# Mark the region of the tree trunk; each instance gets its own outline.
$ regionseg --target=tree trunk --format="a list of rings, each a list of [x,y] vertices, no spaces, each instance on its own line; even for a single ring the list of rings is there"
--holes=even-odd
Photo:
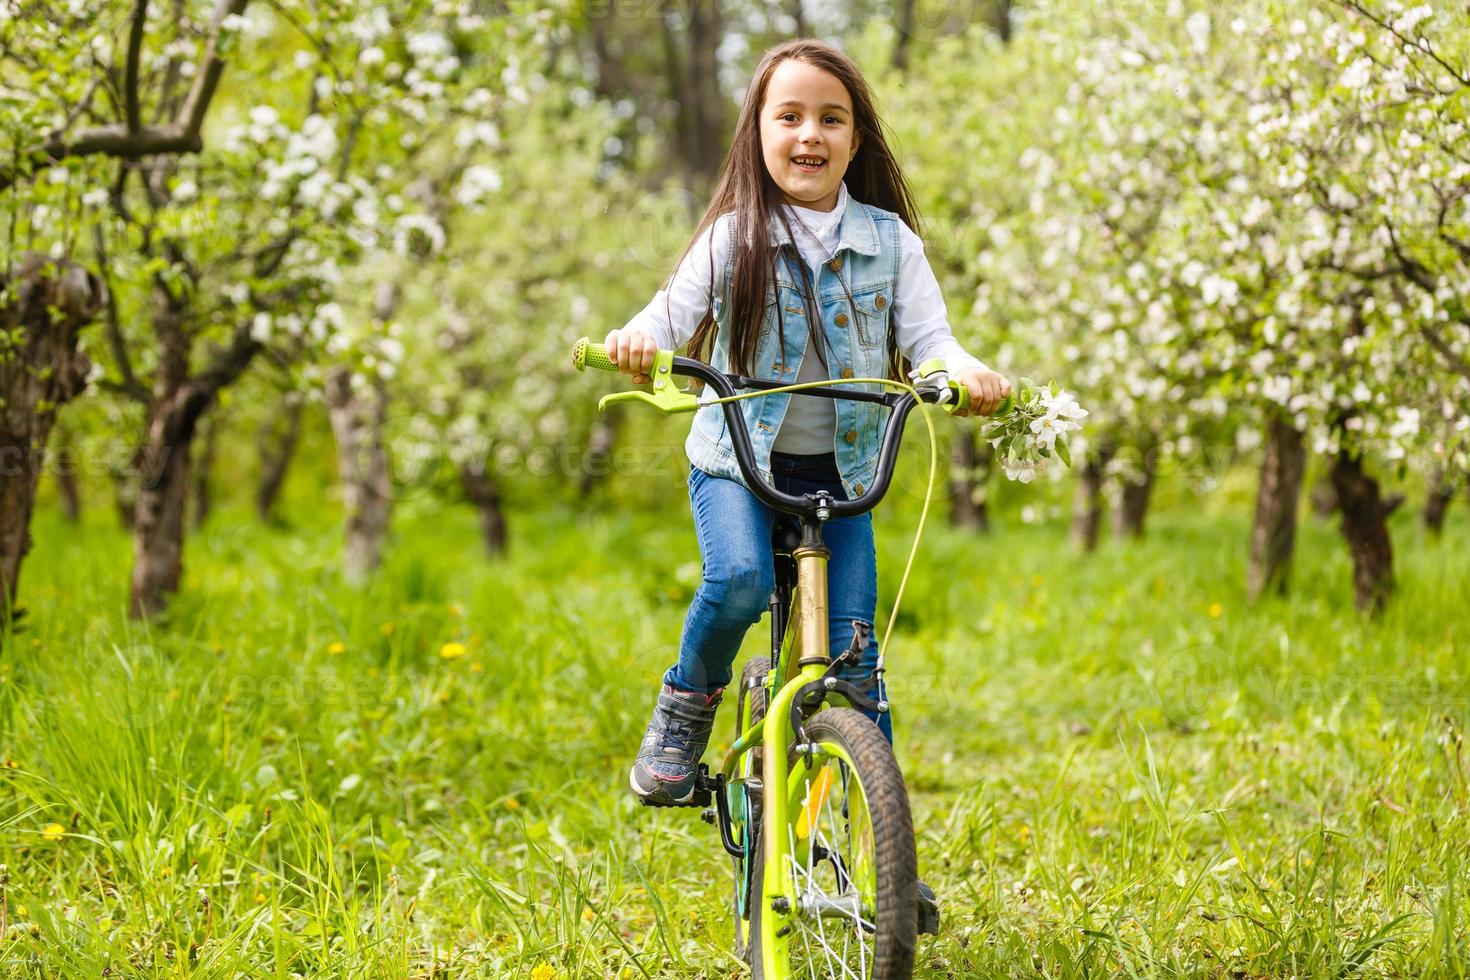
[[[186,510],[189,486],[189,456],[199,420],[213,401],[214,390],[189,378],[188,369],[191,345],[185,301],[174,298],[160,287],[155,294],[154,330],[161,348],[148,410],[147,436],[139,459],[137,497],[133,523],[134,559],[129,610],[134,618],[144,618],[161,612],[167,605],[168,596],[178,591],[181,579]]]
[[[378,569],[390,520],[393,499],[389,462],[384,436],[388,403],[387,387],[380,375],[355,378],[350,368],[335,367],[327,373],[325,392],[331,425],[338,448],[338,463],[345,523],[344,577],[353,582],[363,582]],[[403,294],[397,282],[384,280],[374,289],[373,316],[382,325],[395,315]]]
[[[1083,467],[1078,471],[1078,482],[1074,502],[1071,534],[1074,543],[1085,552],[1091,552],[1097,547],[1103,513],[1102,485],[1104,469],[1111,455],[1106,449],[1088,450]]]
[[[137,505],[137,492],[142,454],[141,450],[134,450],[123,465],[110,465],[110,476],[114,489],[114,506],[122,527],[130,532],[134,529]]]
[[[583,461],[578,479],[577,493],[579,500],[585,501],[612,470],[612,460],[622,420],[627,414],[623,412],[601,413],[594,422],[588,441],[587,451]]]
[[[70,445],[64,444],[58,448],[55,470],[59,504],[63,517],[68,523],[75,524],[80,522],[82,506],[77,470],[78,463],[75,454]]]
[[[365,581],[380,566],[383,542],[389,523],[392,502],[387,453],[383,438],[387,409],[387,388],[379,378],[361,379],[355,388],[351,368],[337,367],[327,372],[325,398],[338,452],[338,466],[344,511],[345,532],[344,575],[351,582]]]
[[[693,0],[689,5],[687,90],[693,100],[693,142],[691,158],[696,173],[704,182],[713,183],[722,159],[727,128],[725,124],[725,101],[721,93],[717,53],[723,34],[723,19],[719,0]]]
[[[1302,435],[1282,415],[1274,415],[1268,424],[1265,451],[1260,472],[1247,575],[1247,591],[1251,601],[1258,600],[1269,588],[1284,595],[1288,588],[1297,524],[1298,506],[1306,463],[1306,454]]]
[[[901,72],[907,71],[910,61],[910,54],[916,23],[916,14],[917,0],[894,0],[895,29],[894,46],[892,57],[893,67]]]
[[[1124,478],[1120,480],[1121,488],[1119,507],[1114,516],[1114,534],[1119,537],[1143,538],[1153,479],[1153,468],[1149,460],[1144,467],[1141,475],[1136,478]]]
[[[32,544],[29,525],[47,443],[58,407],[84,391],[92,364],[79,349],[79,332],[99,313],[104,295],[99,280],[80,266],[38,255],[23,256],[13,279],[0,285],[6,293],[6,304],[0,308],[0,331],[12,332],[16,346],[0,349],[0,640],[5,636],[6,624],[20,617],[16,603],[21,565]]]
[[[1378,482],[1367,474],[1362,464],[1362,457],[1345,451],[1338,452],[1330,475],[1337,495],[1341,532],[1349,547],[1354,567],[1354,586],[1356,605],[1361,610],[1376,613],[1382,610],[1395,588],[1391,542],[1387,525],[1388,507],[1381,495]]]
[[[1430,477],[1427,498],[1423,513],[1423,524],[1426,530],[1437,537],[1442,531],[1447,509],[1456,492],[1455,481],[1449,478],[1445,467],[1437,465]]]
[[[201,529],[207,520],[212,508],[212,488],[210,478],[216,450],[216,419],[206,417],[202,422],[203,437],[199,459],[192,469],[192,494],[193,502],[192,529]]]
[[[979,437],[978,430],[970,427],[960,427],[954,432],[951,444],[950,499],[950,523],[952,527],[978,532],[989,531],[987,494],[994,452],[989,444]]]
[[[493,556],[503,554],[507,547],[507,523],[501,493],[498,483],[488,469],[488,461],[460,463],[459,471],[463,487],[467,496],[480,512],[482,536],[489,554]]]
[[[282,400],[280,411],[268,419],[261,426],[257,440],[261,469],[261,475],[255,497],[256,512],[262,523],[276,523],[275,508],[299,440],[304,406],[304,400],[298,392],[288,392]]]

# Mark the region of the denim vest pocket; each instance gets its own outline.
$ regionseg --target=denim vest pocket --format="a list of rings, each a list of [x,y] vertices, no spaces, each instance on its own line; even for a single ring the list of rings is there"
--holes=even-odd
[[[866,349],[870,350],[886,346],[892,299],[891,290],[887,285],[881,285],[876,288],[853,294],[852,304],[857,320],[857,331],[860,344]]]

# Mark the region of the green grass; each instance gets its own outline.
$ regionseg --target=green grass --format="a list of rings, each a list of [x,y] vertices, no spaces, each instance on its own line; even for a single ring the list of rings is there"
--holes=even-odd
[[[699,573],[693,535],[674,480],[663,510],[618,497],[592,515],[557,506],[513,513],[514,556],[487,562],[470,513],[419,499],[401,513],[387,566],[367,589],[337,579],[338,532],[329,509],[303,510],[293,531],[267,529],[226,510],[189,544],[185,589],[167,622],[141,628],[123,618],[129,542],[98,508],[76,529],[43,510],[22,587],[32,623],[0,661],[6,976],[532,977],[718,977],[741,975],[729,950],[728,867],[714,832],[688,811],[646,812],[628,796],[625,776]],[[1426,540],[1407,511],[1394,519],[1401,594],[1379,623],[1352,613],[1346,553],[1327,525],[1304,525],[1294,597],[1246,608],[1242,593],[1246,511],[1213,504],[1171,507],[1152,516],[1148,539],[1075,555],[1058,520],[1026,527],[1008,515],[990,536],[961,537],[934,523],[889,655],[899,750],[915,806],[922,871],[943,897],[945,931],[921,946],[919,976],[1463,976],[1470,972],[1466,814],[1470,525],[1460,504],[1442,541]],[[912,530],[912,500],[879,515],[883,624]],[[445,643],[464,644],[464,657],[440,656]]]

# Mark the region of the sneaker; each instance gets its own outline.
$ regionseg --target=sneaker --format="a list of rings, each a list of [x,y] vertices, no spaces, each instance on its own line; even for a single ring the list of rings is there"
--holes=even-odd
[[[918,930],[919,935],[938,935],[940,920],[940,915],[937,897],[933,889],[921,880],[917,882]]]
[[[668,805],[687,803],[695,792],[699,761],[706,747],[723,688],[708,695],[679,690],[665,684],[660,693],[652,717],[630,775],[632,791],[646,801]]]

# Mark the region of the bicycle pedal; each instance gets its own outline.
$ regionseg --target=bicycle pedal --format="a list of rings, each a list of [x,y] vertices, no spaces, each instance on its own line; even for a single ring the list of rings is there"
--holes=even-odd
[[[694,791],[688,800],[680,802],[672,802],[640,796],[638,798],[643,806],[666,808],[710,808],[713,803],[713,793],[721,790],[723,783],[723,776],[709,776],[707,764],[701,763],[696,776]]]
[[[687,800],[680,802],[674,802],[654,799],[647,797],[638,797],[642,805],[646,807],[663,808],[708,808],[712,802],[710,791],[696,789],[695,793]]]

